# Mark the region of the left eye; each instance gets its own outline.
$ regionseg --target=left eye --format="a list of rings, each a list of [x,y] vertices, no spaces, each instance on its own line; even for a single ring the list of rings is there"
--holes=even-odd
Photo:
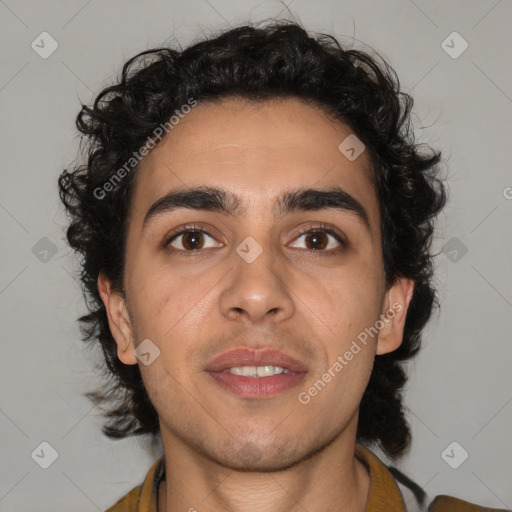
[[[340,246],[344,245],[340,237],[335,233],[328,230],[322,230],[310,230],[300,235],[297,240],[304,238],[305,243],[306,247],[298,247],[303,248],[310,250],[319,250],[332,249],[336,248],[336,243]],[[312,245],[314,247],[307,247],[308,244]],[[293,247],[297,247],[294,241]],[[334,248],[332,240],[334,240]]]

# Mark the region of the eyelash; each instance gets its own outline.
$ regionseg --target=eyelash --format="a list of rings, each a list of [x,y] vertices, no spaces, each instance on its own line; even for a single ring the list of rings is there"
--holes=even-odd
[[[299,238],[305,234],[316,233],[326,233],[334,237],[340,245],[339,248],[327,251],[325,250],[312,250],[306,249],[307,252],[311,253],[315,256],[320,256],[320,253],[330,256],[338,255],[339,253],[347,248],[347,244],[341,235],[340,235],[328,225],[324,224],[321,224],[313,227],[308,227],[300,231],[296,238]],[[170,243],[180,236],[191,232],[203,234],[214,238],[210,233],[195,225],[188,225],[183,229],[168,236],[162,244],[162,248],[169,250],[168,247]],[[170,253],[178,253],[179,256],[192,256],[200,253],[201,249],[189,251],[171,248]]]

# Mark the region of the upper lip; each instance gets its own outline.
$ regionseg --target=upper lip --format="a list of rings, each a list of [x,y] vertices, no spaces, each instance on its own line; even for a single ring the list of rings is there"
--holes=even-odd
[[[239,347],[220,354],[210,361],[205,369],[206,371],[219,372],[233,367],[250,366],[258,366],[271,365],[281,367],[295,373],[302,373],[307,371],[304,364],[290,356],[276,349],[257,349],[245,347]]]

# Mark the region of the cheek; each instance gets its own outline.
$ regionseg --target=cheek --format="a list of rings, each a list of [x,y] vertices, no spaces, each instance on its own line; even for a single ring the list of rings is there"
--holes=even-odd
[[[373,364],[376,348],[376,331],[372,328],[379,317],[379,301],[374,278],[366,273],[354,272],[332,277],[324,288],[315,288],[315,294],[308,299],[322,314],[323,322],[319,322],[315,317],[310,318],[322,332],[317,334],[326,350],[326,361],[315,379],[330,380],[328,385],[337,399],[355,404],[361,397],[367,384]]]
[[[312,282],[307,286],[308,294],[308,303],[312,308],[331,330],[331,337],[334,333],[347,335],[366,327],[377,319],[380,305],[379,284],[375,276],[366,271],[362,271],[352,268],[349,272],[345,270],[338,272],[334,272],[325,277],[322,281],[316,280],[314,287]]]
[[[133,323],[139,338],[137,341],[148,338],[155,342],[164,352],[171,352],[176,355],[180,349],[186,350],[188,346],[192,344],[212,313],[212,290],[219,279],[216,273],[200,275],[191,271],[152,262],[146,265],[142,264],[132,266],[129,285],[128,289]]]
[[[154,280],[148,279],[141,282],[139,286],[135,286],[131,289],[134,320],[138,328],[144,330],[143,336],[152,337],[164,341],[168,336],[172,336],[172,331],[180,326],[180,321],[187,315],[197,302],[195,294],[192,287],[183,286],[175,280],[161,276]]]

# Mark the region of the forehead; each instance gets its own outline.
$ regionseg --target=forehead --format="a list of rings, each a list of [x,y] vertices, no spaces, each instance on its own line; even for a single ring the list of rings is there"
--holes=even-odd
[[[340,187],[360,202],[368,212],[370,224],[378,223],[377,202],[373,185],[371,160],[365,150],[356,160],[348,159],[338,146],[350,136],[354,136],[346,124],[331,119],[320,109],[294,98],[253,103],[243,99],[230,98],[218,101],[200,103],[178,122],[161,143],[141,162],[137,175],[131,208],[132,220],[139,223],[153,203],[174,189],[183,189],[207,186],[227,189],[240,198],[241,212],[250,215],[263,208],[275,211],[274,199],[287,189]]]

